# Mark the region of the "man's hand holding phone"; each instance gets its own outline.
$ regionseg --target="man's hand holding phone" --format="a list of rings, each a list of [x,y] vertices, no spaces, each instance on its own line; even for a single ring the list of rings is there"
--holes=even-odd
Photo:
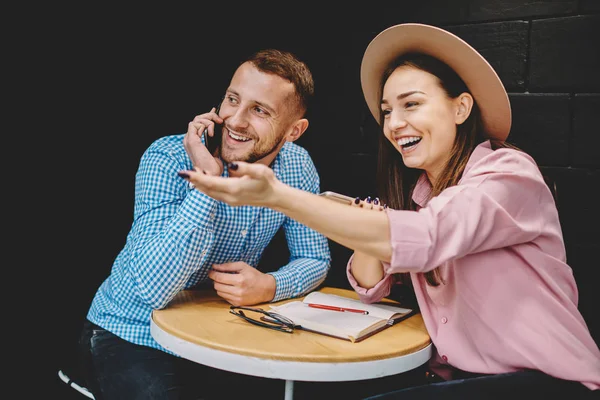
[[[193,164],[197,169],[202,170],[211,175],[220,176],[223,171],[223,164],[221,160],[218,156],[218,150],[221,140],[221,127],[223,120],[218,114],[221,102],[215,107],[213,107],[210,112],[198,115],[188,124],[188,130],[183,140],[184,147]]]

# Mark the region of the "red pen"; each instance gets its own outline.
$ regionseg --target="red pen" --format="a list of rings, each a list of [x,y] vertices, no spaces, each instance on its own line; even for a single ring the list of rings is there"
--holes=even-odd
[[[370,313],[369,312],[364,310],[332,306],[328,305],[311,303],[307,303],[309,307],[329,310],[343,312],[351,312],[358,313],[366,315]]]

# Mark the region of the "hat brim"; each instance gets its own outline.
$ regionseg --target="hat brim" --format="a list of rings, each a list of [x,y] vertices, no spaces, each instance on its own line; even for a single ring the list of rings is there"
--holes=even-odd
[[[442,61],[452,68],[464,81],[479,107],[483,124],[487,137],[503,141],[508,137],[511,125],[511,110],[509,98],[502,82],[493,68],[476,50],[456,35],[437,27],[421,24],[408,23],[390,27],[378,34],[370,43],[364,53],[361,65],[361,83],[365,100],[372,114],[378,123],[380,122],[381,81],[385,70],[394,59],[407,52],[421,52],[432,56]]]

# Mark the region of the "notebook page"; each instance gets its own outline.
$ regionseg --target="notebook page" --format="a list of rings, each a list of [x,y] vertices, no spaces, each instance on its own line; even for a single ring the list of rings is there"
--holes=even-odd
[[[303,301],[305,303],[313,303],[330,305],[340,307],[359,309],[368,311],[370,316],[384,319],[388,319],[397,313],[403,314],[410,313],[411,309],[388,305],[380,304],[368,304],[364,303],[359,300],[336,295],[317,292],[312,292],[307,295]]]
[[[277,307],[271,306],[271,310],[289,318],[296,324],[298,324],[307,329],[318,331],[345,338],[351,337],[358,338],[361,332],[369,328],[374,324],[381,325],[382,319],[369,315],[312,308],[301,302],[290,302]]]

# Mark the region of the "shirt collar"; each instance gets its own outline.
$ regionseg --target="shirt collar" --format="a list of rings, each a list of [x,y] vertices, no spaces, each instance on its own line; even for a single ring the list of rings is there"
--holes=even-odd
[[[289,143],[285,143],[284,145],[274,159],[270,166],[273,170],[274,174],[278,180],[282,180],[283,177],[281,176],[282,172],[282,168],[284,167],[284,159],[282,155],[286,150],[287,152],[287,147],[285,146]]]
[[[423,172],[418,179],[412,194],[412,199],[420,208],[426,205],[429,199],[432,190],[432,186],[427,176],[426,172]]]
[[[491,144],[492,143],[488,140],[479,144],[474,150],[471,155],[463,172],[463,176],[468,172],[473,165],[489,154],[493,151]]]

